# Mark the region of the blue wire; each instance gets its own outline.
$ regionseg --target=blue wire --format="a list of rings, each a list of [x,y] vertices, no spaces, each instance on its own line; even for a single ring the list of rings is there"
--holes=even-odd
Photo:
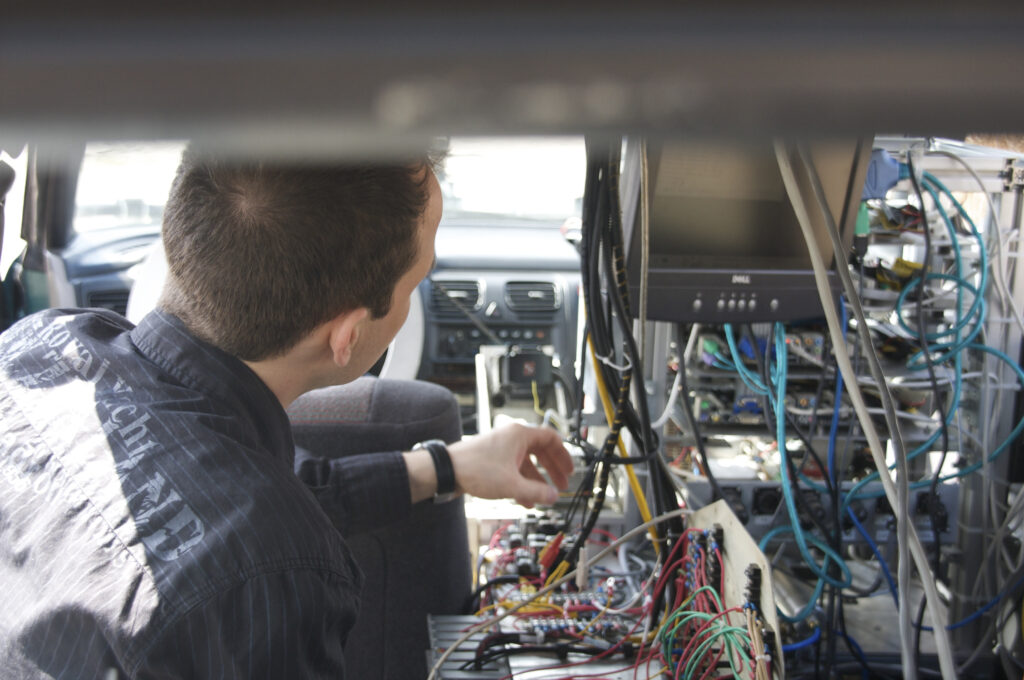
[[[939,360],[932,359],[932,363],[940,363],[952,357],[955,363],[955,379],[952,406],[946,415],[945,426],[951,425],[959,407],[962,384],[962,360],[960,352],[981,330],[985,316],[984,291],[987,284],[987,262],[985,246],[979,232],[970,217],[945,186],[927,172],[925,179],[931,182],[948,196],[968,223],[980,246],[979,261],[981,272],[981,282],[977,290],[963,279],[959,245],[955,230],[941,204],[933,194],[938,209],[949,229],[956,259],[958,276],[954,277],[932,273],[929,278],[949,278],[968,288],[975,293],[975,301],[979,310],[977,323],[967,339],[959,341],[959,330],[968,322],[963,314],[962,301],[958,285],[958,307],[957,342],[935,347],[941,350],[956,347]],[[864,478],[851,489],[844,502],[846,508],[853,499],[880,497],[885,492],[859,493],[862,487],[878,478],[878,473],[874,472]],[[906,456],[910,460],[930,449],[931,445],[941,436],[942,428],[937,428],[929,438]],[[910,289],[917,285],[917,280],[910,282],[898,299],[896,306],[898,312]],[[923,354],[919,352],[911,358],[907,365],[914,370],[922,370],[927,366],[916,363],[916,359]],[[931,482],[913,483],[910,488],[922,488]],[[902,315],[897,313],[900,323],[906,328]]]
[[[871,537],[869,533],[857,518],[851,507],[847,507],[847,511],[854,525],[864,538],[870,548],[878,561],[889,586],[894,601],[897,607],[899,603],[898,590],[890,570],[878,547]]]
[[[954,335],[955,341],[933,345],[931,349],[946,353],[936,358],[926,358],[921,351],[913,355],[907,364],[911,370],[920,371],[926,368],[925,360],[937,365],[953,358],[955,370],[953,405],[947,414],[946,425],[951,423],[959,406],[962,383],[962,351],[967,348],[992,354],[1012,367],[1024,387],[1024,372],[1016,362],[999,350],[973,342],[983,327],[986,311],[984,293],[987,287],[987,254],[982,237],[968,214],[947,188],[929,173],[925,173],[924,179],[949,197],[969,225],[979,245],[980,282],[977,288],[963,278],[960,248],[955,229],[931,185],[927,187],[950,233],[957,265],[957,276],[930,273],[925,279],[950,280],[957,283],[957,323],[944,332],[925,335],[929,339],[938,339]],[[894,600],[899,605],[898,590],[887,563],[878,548],[849,505],[854,499],[877,497],[885,493],[856,493],[866,484],[878,478],[877,471],[857,483],[843,501],[843,506],[878,560]],[[961,620],[946,626],[949,631],[972,624],[1024,583],[1024,576],[976,611]],[[836,393],[829,439],[828,463],[830,476],[835,484],[835,452],[838,415],[843,376],[837,373]],[[772,381],[780,389],[775,401],[782,403],[786,375],[784,338],[780,348],[777,339],[776,356],[780,355],[778,375],[771,373]],[[811,601],[793,618],[780,614],[781,619],[792,622],[802,620],[809,616],[822,592],[826,574],[818,574],[819,578]],[[1004,441],[989,454],[988,461],[992,461],[1024,431],[1023,417]],[[900,310],[908,294],[921,280],[913,280],[903,289],[895,305],[899,324],[909,331]],[[804,533],[796,527],[779,527],[765,535],[759,545],[763,549],[771,538],[781,533],[792,532],[798,537],[798,546]],[[942,433],[938,428],[928,439],[907,456],[908,460],[928,450]],[[977,462],[939,480],[943,482],[970,474],[981,468],[982,462]],[[819,628],[812,638],[783,647],[783,651],[793,651],[815,643],[821,634]],[[962,296],[964,287],[974,295],[969,311],[964,315]],[[748,376],[740,375],[752,389],[763,384],[748,372]],[[784,428],[779,426],[779,454],[785,456]],[[725,331],[733,357],[737,355],[730,327]],[[783,460],[783,493],[791,501]],[[923,480],[910,485],[912,489],[928,487],[932,480]],[[821,550],[821,543],[812,533],[806,536]],[[856,641],[843,635],[855,649],[863,653]],[[973,322],[973,326],[965,338],[960,333]],[[822,486],[802,478],[814,487],[824,490]],[[774,396],[765,387],[769,400]],[[818,565],[808,561],[812,569]],[[842,310],[845,321],[845,305]]]
[[[923,187],[932,197],[936,207],[946,227],[949,234],[953,250],[956,275],[957,279],[963,279],[962,253],[955,228],[941,204],[940,199],[931,185],[923,182]],[[909,333],[914,333],[899,313],[898,320],[901,327]],[[926,334],[927,340],[934,340],[952,333],[940,334]],[[957,296],[958,309],[962,309],[962,293],[958,288]],[[958,318],[958,325],[962,325],[963,318],[961,314]],[[925,208],[922,204],[921,210],[923,215]],[[974,315],[973,306],[972,311],[968,316]],[[897,312],[901,305],[897,303]]]
[[[1024,575],[1010,587],[1005,588],[993,599],[974,612],[963,619],[946,626],[946,630],[954,630],[970,624],[977,620],[1006,597],[1010,593],[1014,591],[1024,584]],[[868,533],[856,518],[850,510],[851,518],[868,543],[882,567],[884,575],[889,583],[892,595],[898,606],[898,592],[889,568],[877,547],[870,538]],[[934,628],[922,625],[921,630],[931,632]]]
[[[840,631],[834,631],[834,634],[839,635],[846,639],[849,644],[856,652],[862,662],[866,663],[866,657],[861,647],[852,636],[847,633]],[[861,673],[863,680],[867,680],[869,676],[867,669],[862,667]]]
[[[953,630],[970,624],[977,620],[993,607],[1006,597],[1010,593],[1016,590],[1022,585],[1024,585],[1024,576],[1022,576],[1010,588],[1006,588],[997,595],[994,599],[972,614],[957,622],[946,626],[947,630]]]
[[[736,369],[745,385],[754,392],[759,395],[771,398],[771,392],[756,375],[746,368],[739,353],[733,332],[732,325],[727,323],[723,328],[728,346],[730,351],[730,357]]]
[[[808,603],[797,613],[793,616],[788,616],[776,607],[779,618],[786,622],[793,623],[797,623],[807,619],[813,612],[824,589],[824,582],[820,577],[817,581],[815,589]],[[784,525],[780,525],[767,533],[762,537],[758,545],[760,550],[764,551],[770,541],[776,536],[783,533],[793,533],[792,527]],[[824,545],[817,537],[812,534],[809,537],[811,542],[817,545]]]
[[[946,630],[952,630],[969,625],[980,618],[1009,594],[1024,585],[1024,576],[1009,587],[1003,589],[997,596],[977,610],[963,619],[946,626]],[[882,567],[894,598],[898,602],[898,591],[893,580],[888,566],[877,547],[870,538],[868,533],[856,518],[848,506],[846,509],[858,530],[862,533]],[[1019,365],[1002,352],[988,346],[972,344],[969,348],[989,353],[1010,365],[1017,375],[1020,382],[1024,387],[1024,372]],[[1000,454],[1004,449],[1024,431],[1024,418],[1022,418],[1008,436],[989,456],[989,462]],[[973,472],[981,467],[983,463],[977,462],[956,473],[940,478],[940,481],[947,481]],[[931,480],[923,480],[910,485],[912,489],[931,485]],[[931,631],[932,627],[922,626],[922,630]]]
[[[970,624],[977,620],[1006,597],[1008,594],[1013,592],[1024,585],[1024,576],[1022,576],[1011,586],[1003,589],[997,596],[977,610],[960,621],[947,625],[945,630],[953,630]],[[927,626],[921,626],[921,630],[931,632],[934,628]]]
[[[782,651],[785,653],[790,653],[813,645],[821,639],[821,628],[815,628],[814,633],[808,638],[797,642],[782,646]]]
[[[958,290],[965,288],[975,295],[975,301],[979,302],[978,309],[980,310],[974,325],[966,337],[961,339],[960,332],[965,324],[960,324],[955,328],[956,342],[934,344],[929,348],[933,351],[949,351],[938,357],[929,360],[934,365],[946,362],[976,338],[983,328],[987,307],[983,299],[978,297],[978,289],[964,280],[951,275],[941,274],[928,274],[927,279],[951,280],[956,281]],[[923,352],[917,351],[907,362],[907,366],[910,370],[917,371],[925,370],[929,358],[923,357]],[[919,280],[915,279],[904,287],[896,303],[897,309],[901,306],[910,290],[917,286]],[[944,334],[927,334],[940,337]]]
[[[1024,372],[1019,365],[1004,353],[994,348],[984,345],[972,343],[968,348],[992,354],[1010,366],[1017,375],[1019,381],[1024,387]],[[992,462],[1014,441],[1024,432],[1024,418],[1022,418],[1008,435],[987,457],[987,462]],[[984,465],[983,461],[978,461],[963,468],[954,473],[940,477],[940,483],[963,477],[976,471]],[[867,481],[877,478],[877,473],[873,473],[853,487],[844,502],[847,506],[853,499],[855,490],[859,488]],[[860,499],[880,497],[884,495],[883,491],[858,493],[855,497]],[[914,490],[930,486],[931,480],[922,480],[910,484],[910,488]],[[930,444],[938,436],[937,432],[926,444]],[[908,454],[908,459],[920,452],[916,450],[914,454]],[[959,355],[956,360],[959,364]]]
[[[956,263],[956,276],[933,274],[926,277],[957,281],[957,306],[958,312],[957,323],[944,331],[924,335],[929,340],[935,340],[955,334],[957,339],[956,343],[937,346],[938,351],[953,347],[950,353],[937,359],[931,359],[932,363],[941,363],[948,359],[951,354],[973,340],[981,329],[985,315],[984,297],[988,281],[988,270],[987,251],[982,237],[975,224],[961,204],[939,180],[929,173],[924,173],[923,179],[924,187],[932,197],[933,201],[949,232]],[[942,191],[955,205],[959,214],[964,218],[979,246],[978,263],[980,280],[977,290],[964,279],[959,240],[955,229],[936,192],[935,187]],[[918,284],[919,280],[910,281],[901,294],[896,305],[897,316],[900,326],[909,332],[913,332],[909,327],[900,312],[907,293]],[[967,313],[963,314],[962,301],[963,288],[967,288],[974,293],[974,299]],[[977,321],[973,330],[966,339],[960,340],[960,333],[976,315]],[[916,358],[922,353],[917,353],[907,364],[913,370],[921,370],[925,367],[917,363]]]
[[[727,368],[731,370],[736,370],[734,362],[733,362],[719,351],[717,351],[712,354],[713,358],[723,366],[721,367]]]
[[[787,453],[786,449],[784,404],[787,376],[787,354],[784,327],[779,323],[775,324],[776,366],[777,376],[773,376],[776,384],[776,394],[773,406],[775,410],[777,446],[781,458],[780,471],[782,492],[797,545],[802,557],[814,574],[828,584],[838,588],[847,588],[852,582],[852,575],[844,560],[829,546],[815,539],[815,545],[825,553],[826,559],[824,567],[818,565],[811,556],[807,546],[807,537],[801,527],[792,492],[786,459]],[[828,559],[835,562],[842,572],[843,580],[836,580],[827,573]]]
[[[983,298],[987,289],[988,273],[987,251],[981,234],[967,211],[947,187],[931,173],[925,172],[923,176],[924,183],[933,185],[949,198],[956,208],[958,213],[962,216],[969,226],[973,235],[979,244],[979,266],[981,281],[979,288],[980,294]],[[940,204],[936,202],[941,215],[945,215],[945,211]]]
[[[876,471],[867,475],[853,486],[848,493],[843,504],[844,510],[854,500],[876,498],[884,496],[884,490],[880,489],[873,492],[863,492],[859,491],[866,485],[879,479],[880,474]],[[952,405],[946,416],[945,425],[950,426],[957,412],[960,401],[960,396],[962,389],[962,356],[958,354],[954,357],[955,377]],[[930,450],[931,445],[941,437],[941,428],[937,428],[922,444],[907,454],[908,461]],[[895,468],[895,464],[889,466],[890,471]],[[910,488],[921,488],[921,486],[916,487],[912,483]],[[930,480],[925,480],[924,484],[930,484]]]
[[[984,345],[973,343],[968,348],[991,354],[1008,364],[1015,372],[1020,383],[1024,388],[1024,372],[1019,365],[1004,353],[994,348]],[[991,462],[1017,438],[1024,430],[1024,416],[1006,438],[989,455],[987,461]],[[956,473],[940,478],[940,481],[946,481],[967,475],[981,468],[983,463],[979,461],[964,468]]]
[[[835,490],[839,494],[838,481],[836,471],[835,458],[841,399],[843,388],[843,378],[841,370],[836,370],[833,411],[828,440],[828,453],[827,457],[830,479]],[[845,302],[840,296],[840,306],[841,328],[845,331],[848,321]]]
[[[884,496],[884,490],[879,490],[872,492],[861,492],[863,487],[879,479],[879,473],[875,471],[856,482],[844,498],[841,509],[845,510],[853,500],[877,498]],[[952,406],[947,412],[945,420],[945,426],[949,426],[956,416],[960,401],[960,397],[962,390],[962,360],[960,354],[954,355],[954,388],[951,402]],[[916,448],[907,454],[907,461],[912,460],[931,449],[931,447],[941,436],[942,428],[937,428],[934,432]],[[827,487],[801,475],[801,480],[810,487],[822,493],[827,492]],[[912,483],[911,488],[922,488],[925,484],[915,487]],[[888,466],[890,470],[895,469],[895,464]]]
[[[984,301],[982,301],[980,314],[977,325],[967,341],[954,343],[960,347],[941,358],[943,362],[953,357],[955,379],[952,406],[947,412],[944,425],[948,427],[952,422],[959,408],[962,385],[962,360],[961,351],[967,344],[981,329],[985,313]],[[844,502],[844,509],[855,499],[859,499],[880,497],[885,494],[882,490],[869,493],[861,493],[859,489],[880,477],[877,471],[866,476],[851,488]],[[929,450],[933,443],[939,439],[943,428],[938,428],[922,443],[907,455],[907,461],[911,460]],[[931,482],[926,481],[909,485],[913,488],[922,488]],[[897,301],[897,309],[905,298],[906,289]],[[923,370],[927,367],[923,364],[918,366],[910,367],[914,370]],[[961,285],[966,286],[977,293],[973,286],[961,280]],[[941,278],[947,275],[933,274],[929,277]],[[923,354],[919,352],[911,358],[911,362]],[[962,317],[962,308],[958,308],[958,318]],[[912,288],[915,283],[911,281],[907,288]],[[896,465],[891,465],[889,469],[894,469]],[[934,359],[932,363],[940,363]]]

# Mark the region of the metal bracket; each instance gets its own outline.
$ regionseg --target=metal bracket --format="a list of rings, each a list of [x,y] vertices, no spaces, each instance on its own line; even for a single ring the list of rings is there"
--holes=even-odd
[[[1014,189],[1020,187],[1024,187],[1024,161],[1017,161],[1009,168],[1010,172],[1007,182],[1007,190]]]

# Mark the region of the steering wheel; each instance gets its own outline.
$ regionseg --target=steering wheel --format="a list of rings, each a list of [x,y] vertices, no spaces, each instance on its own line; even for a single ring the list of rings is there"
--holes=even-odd
[[[393,379],[415,379],[419,369],[424,344],[425,320],[421,288],[419,287],[412,292],[408,317],[387,350],[379,377]],[[137,324],[146,314],[155,309],[161,293],[168,269],[162,239],[157,239],[143,260],[129,270],[128,275],[134,281],[129,295],[126,316],[131,322]]]

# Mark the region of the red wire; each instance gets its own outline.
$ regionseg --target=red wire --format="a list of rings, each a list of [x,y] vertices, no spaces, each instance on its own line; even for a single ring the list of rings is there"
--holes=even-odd
[[[665,562],[666,566],[658,580],[653,591],[653,599],[657,600],[660,596],[668,579],[677,568],[677,564],[683,564],[685,561],[685,551],[684,557],[675,562],[677,552],[682,550],[689,542],[689,533],[694,530],[690,529],[684,534],[683,539],[677,542],[672,551]]]
[[[634,624],[632,628],[613,645],[606,650],[590,658],[581,661],[536,668],[527,672],[533,673],[541,671],[556,670],[587,664],[605,657],[612,654],[625,643],[626,639],[635,632],[646,616],[647,611],[644,611]],[[588,675],[568,676],[566,677],[597,677],[608,674],[607,672]],[[510,680],[514,676],[510,673],[499,680]],[[625,668],[613,672],[619,673],[629,669],[633,666],[626,666]],[[638,657],[641,655],[638,650]]]
[[[613,542],[619,539],[613,534],[609,531],[598,528],[591,529],[591,534],[597,534],[605,537]]]
[[[701,677],[700,680],[707,680],[712,672],[718,665],[720,660],[724,653],[725,649],[724,643],[723,645],[719,650],[714,660],[711,665],[709,665],[705,672]]]
[[[715,614],[703,624],[691,638],[689,642],[682,652],[682,658],[688,658],[701,636],[712,624],[716,620],[722,617],[727,617],[729,613],[738,612],[742,612],[742,607],[732,607]]]
[[[508,521],[501,526],[493,533],[488,546],[489,549],[496,548],[501,536],[514,524],[514,521]]]

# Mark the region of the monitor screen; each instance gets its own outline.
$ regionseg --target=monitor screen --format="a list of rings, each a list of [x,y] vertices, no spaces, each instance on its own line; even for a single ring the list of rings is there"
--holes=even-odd
[[[820,315],[821,309],[813,280],[808,248],[783,182],[771,140],[757,143],[676,140],[647,144],[649,228],[649,268],[650,318],[677,321],[729,322],[797,319]],[[852,140],[811,143],[809,149],[845,246],[849,243],[870,145]],[[627,140],[621,184],[624,232],[628,248],[627,263],[631,290],[636,298],[641,279],[640,196],[640,145]],[[814,197],[805,167],[794,156],[793,163],[802,196],[808,204],[817,250],[830,268],[834,259],[825,221]]]

